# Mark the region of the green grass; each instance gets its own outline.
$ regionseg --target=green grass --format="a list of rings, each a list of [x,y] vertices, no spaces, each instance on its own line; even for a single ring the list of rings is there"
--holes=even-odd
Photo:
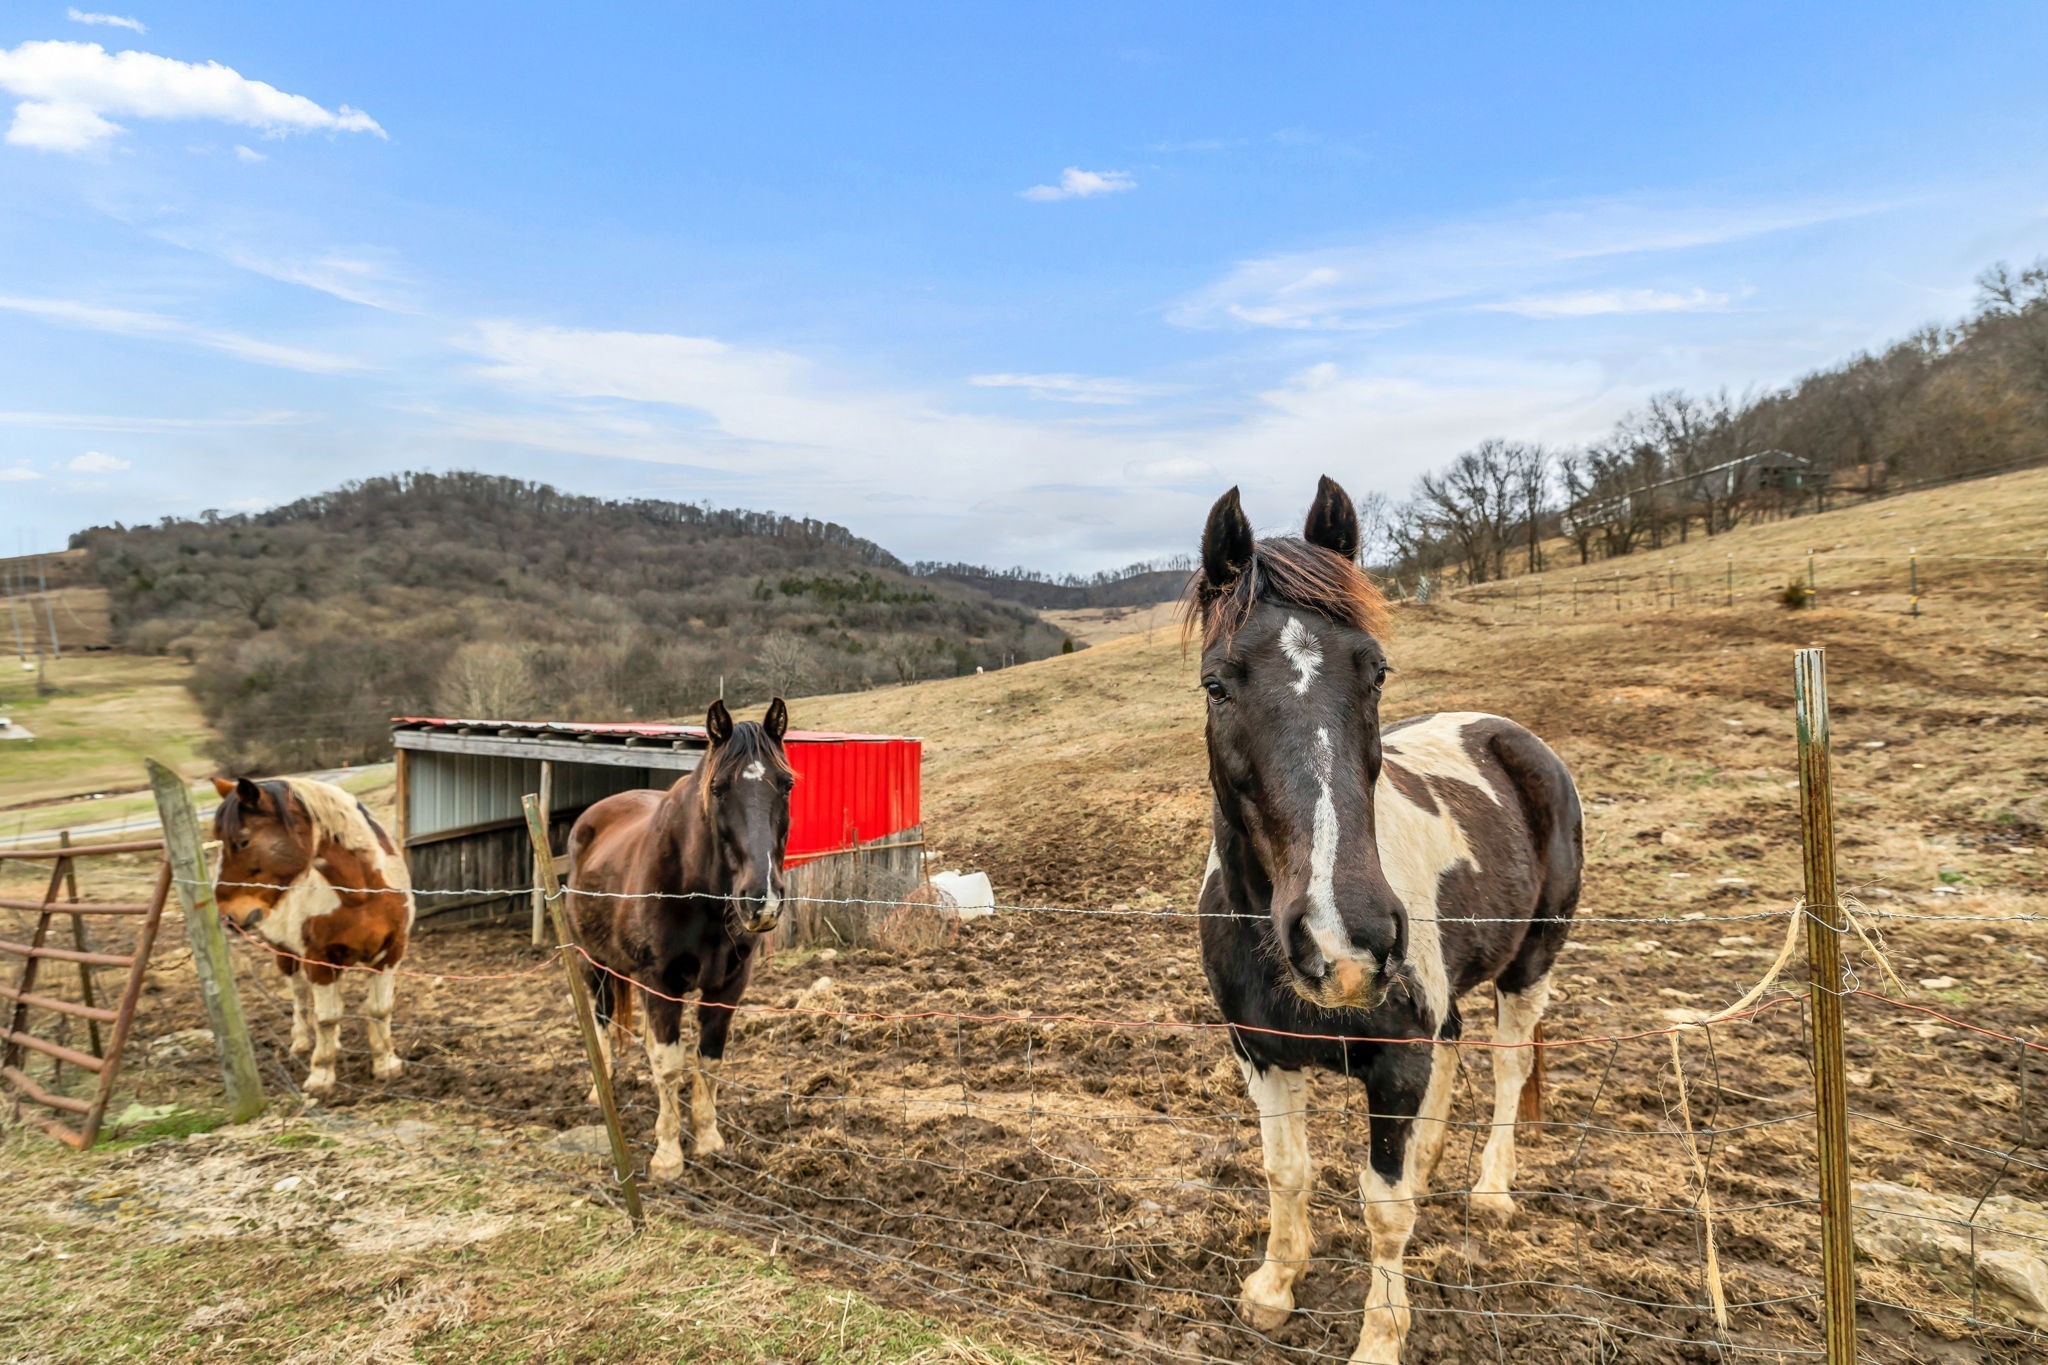
[[[209,768],[202,751],[210,732],[184,685],[191,668],[173,659],[92,653],[71,655],[47,665],[45,690],[39,694],[34,675],[17,671],[11,663],[0,669],[0,712],[32,732],[34,739],[0,741],[0,809],[101,791],[129,791],[141,786],[143,758],[155,757],[196,778]],[[10,828],[15,821],[0,816],[0,831]]]
[[[581,1196],[596,1183],[538,1169],[545,1159],[521,1152],[508,1179],[442,1161],[468,1138],[456,1127],[442,1129],[448,1150],[395,1152],[362,1137],[290,1120],[282,1131],[227,1128],[190,1146],[178,1140],[73,1153],[20,1131],[0,1134],[0,1162],[10,1170],[10,1200],[0,1216],[0,1262],[9,1266],[8,1293],[0,1298],[0,1356],[21,1350],[39,1361],[410,1360],[467,1365],[648,1361],[775,1362],[857,1365],[1025,1362],[1033,1355],[981,1342],[922,1315],[883,1306],[847,1284],[802,1273],[751,1244],[698,1229],[658,1206],[637,1235],[618,1212]],[[304,1170],[310,1191],[363,1191],[333,1206],[336,1220],[355,1213],[400,1230],[438,1219],[485,1218],[501,1225],[498,1235],[470,1243],[417,1249],[355,1249],[319,1233],[279,1234],[245,1198],[188,1190],[180,1207],[174,1193],[190,1161],[246,1158],[267,1188],[273,1175]],[[250,1231],[168,1240],[167,1233],[185,1213],[226,1211]]]

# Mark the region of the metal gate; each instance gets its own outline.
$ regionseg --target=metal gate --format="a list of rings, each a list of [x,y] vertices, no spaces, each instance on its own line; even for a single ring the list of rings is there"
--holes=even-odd
[[[0,954],[21,961],[14,984],[0,983],[0,1001],[11,1002],[7,1026],[0,1038],[0,1079],[15,1096],[15,1116],[28,1118],[71,1147],[87,1148],[97,1140],[133,1018],[171,881],[170,863],[161,859],[152,894],[146,902],[83,902],[78,898],[76,862],[81,858],[163,851],[161,840],[71,846],[68,842],[55,848],[0,850],[0,863],[19,861],[49,864],[47,888],[40,901],[0,898],[0,909],[37,916],[28,943],[0,937]],[[126,917],[138,923],[130,952],[100,951],[87,930],[87,917]],[[36,1012],[85,1020],[89,1051],[35,1033]],[[78,974],[78,999],[38,990],[40,967],[45,963],[75,964]],[[118,1002],[103,1005],[96,970],[125,969]],[[70,1093],[62,1080],[65,1065],[97,1077],[89,1099]],[[52,1059],[47,1084],[28,1075],[30,1052]],[[70,920],[72,947],[53,944],[51,930],[61,918]],[[21,1112],[29,1103],[51,1112],[50,1116]],[[75,1126],[56,1115],[72,1116]]]

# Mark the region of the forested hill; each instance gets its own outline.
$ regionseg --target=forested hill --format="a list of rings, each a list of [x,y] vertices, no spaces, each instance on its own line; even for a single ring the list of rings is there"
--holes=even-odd
[[[1023,607],[948,581],[915,577],[889,552],[835,524],[653,500],[608,501],[496,476],[456,472],[370,479],[263,513],[89,529],[72,538],[111,595],[117,636],[131,651],[182,654],[198,664],[192,688],[221,735],[224,763],[276,771],[360,761],[386,752],[391,714],[432,713],[491,718],[696,718],[721,686],[735,702],[944,676],[1060,651],[1065,637]]]
[[[1176,559],[1133,564],[1125,568],[1086,576],[1070,575],[1057,577],[1021,568],[1000,570],[962,563],[918,562],[911,571],[920,577],[974,588],[998,599],[1020,602],[1036,609],[1069,609],[1150,605],[1174,599],[1185,589],[1194,562],[1190,559]]]

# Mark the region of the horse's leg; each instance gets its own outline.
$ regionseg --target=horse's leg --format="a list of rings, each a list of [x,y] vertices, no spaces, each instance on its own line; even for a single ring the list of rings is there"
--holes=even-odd
[[[658,1099],[655,1152],[648,1169],[651,1178],[665,1180],[679,1176],[685,1165],[680,1142],[681,1122],[679,1092],[686,1066],[685,1049],[681,1037],[683,1002],[641,992],[644,1021],[643,1040],[650,1063]]]
[[[1371,1249],[1371,1280],[1353,1365],[1398,1365],[1411,1320],[1403,1262],[1416,1219],[1416,1201],[1422,1192],[1422,1161],[1433,1141],[1417,1130],[1443,1126],[1421,1116],[1432,1100],[1430,1092],[1440,1086],[1447,1097],[1448,1083],[1436,1043],[1385,1046],[1364,1071],[1370,1115],[1370,1157],[1359,1179]]]
[[[1314,1243],[1306,1214],[1314,1171],[1307,1144],[1307,1079],[1302,1072],[1271,1068],[1262,1070],[1240,1056],[1239,1063],[1248,1091],[1259,1108],[1264,1163],[1269,1192],[1270,1222],[1264,1262],[1241,1283],[1240,1314],[1261,1333],[1277,1330],[1294,1308],[1293,1285],[1304,1271]]]
[[[604,1079],[610,1080],[614,1075],[614,1054],[619,1020],[615,1012],[615,997],[625,992],[615,992],[613,977],[585,963],[578,968],[584,975],[586,989],[595,1019],[600,1065]],[[601,1104],[598,1079],[595,1075],[586,1101],[592,1105]]]
[[[723,1055],[736,1010],[725,1003],[699,1003],[697,1013],[699,1028],[698,1052],[693,1078],[691,1108],[692,1152],[701,1158],[723,1150],[725,1143],[718,1129],[715,1102],[718,1077],[723,1065]]]
[[[1430,1048],[1431,1068],[1427,1088],[1418,1116],[1414,1140],[1419,1148],[1414,1168],[1417,1194],[1425,1193],[1434,1180],[1441,1160],[1449,1128],[1448,1119],[1457,1064],[1456,1049],[1453,1044],[1439,1042]]]
[[[292,997],[292,1017],[290,1051],[295,1055],[306,1055],[314,1049],[314,1036],[311,1022],[314,1010],[312,986],[300,964],[288,958],[279,958],[279,966],[289,980]]]
[[[304,974],[310,978],[310,992],[313,1009],[315,1038],[305,1090],[308,1094],[323,1094],[332,1090],[336,1083],[335,1067],[338,1058],[340,1024],[343,1012],[340,971],[323,965],[308,965]]]
[[[402,1075],[406,1064],[396,1053],[393,1045],[390,1021],[395,1001],[396,979],[395,969],[388,967],[372,974],[364,1005],[368,1043],[373,1061],[373,1075],[380,1080],[392,1080]]]
[[[1496,1091],[1489,1136],[1481,1155],[1479,1175],[1471,1197],[1472,1206],[1478,1212],[1504,1222],[1512,1216],[1514,1205],[1510,1192],[1516,1172],[1515,1129],[1524,1088],[1537,1064],[1533,1041],[1551,990],[1547,972],[1520,993],[1496,989],[1497,1011],[1495,1043],[1507,1045],[1491,1048]]]

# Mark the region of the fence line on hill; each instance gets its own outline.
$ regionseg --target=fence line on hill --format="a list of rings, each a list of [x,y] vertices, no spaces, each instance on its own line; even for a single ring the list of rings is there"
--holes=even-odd
[[[1522,617],[1596,617],[1632,610],[1674,610],[1680,607],[1733,608],[1739,605],[1856,607],[1916,617],[1934,613],[1958,601],[2009,608],[2048,617],[2048,552],[2011,555],[1931,554],[1911,550],[1891,553],[1810,549],[1789,563],[1759,571],[1755,564],[1772,557],[1728,553],[1722,568],[1680,567],[1678,561],[1624,571],[1605,561],[1472,584],[1451,573],[1434,587],[1456,602]],[[1883,573],[1828,574],[1829,564],[1886,566]],[[1963,571],[1942,572],[1944,566],[1965,566]]]

